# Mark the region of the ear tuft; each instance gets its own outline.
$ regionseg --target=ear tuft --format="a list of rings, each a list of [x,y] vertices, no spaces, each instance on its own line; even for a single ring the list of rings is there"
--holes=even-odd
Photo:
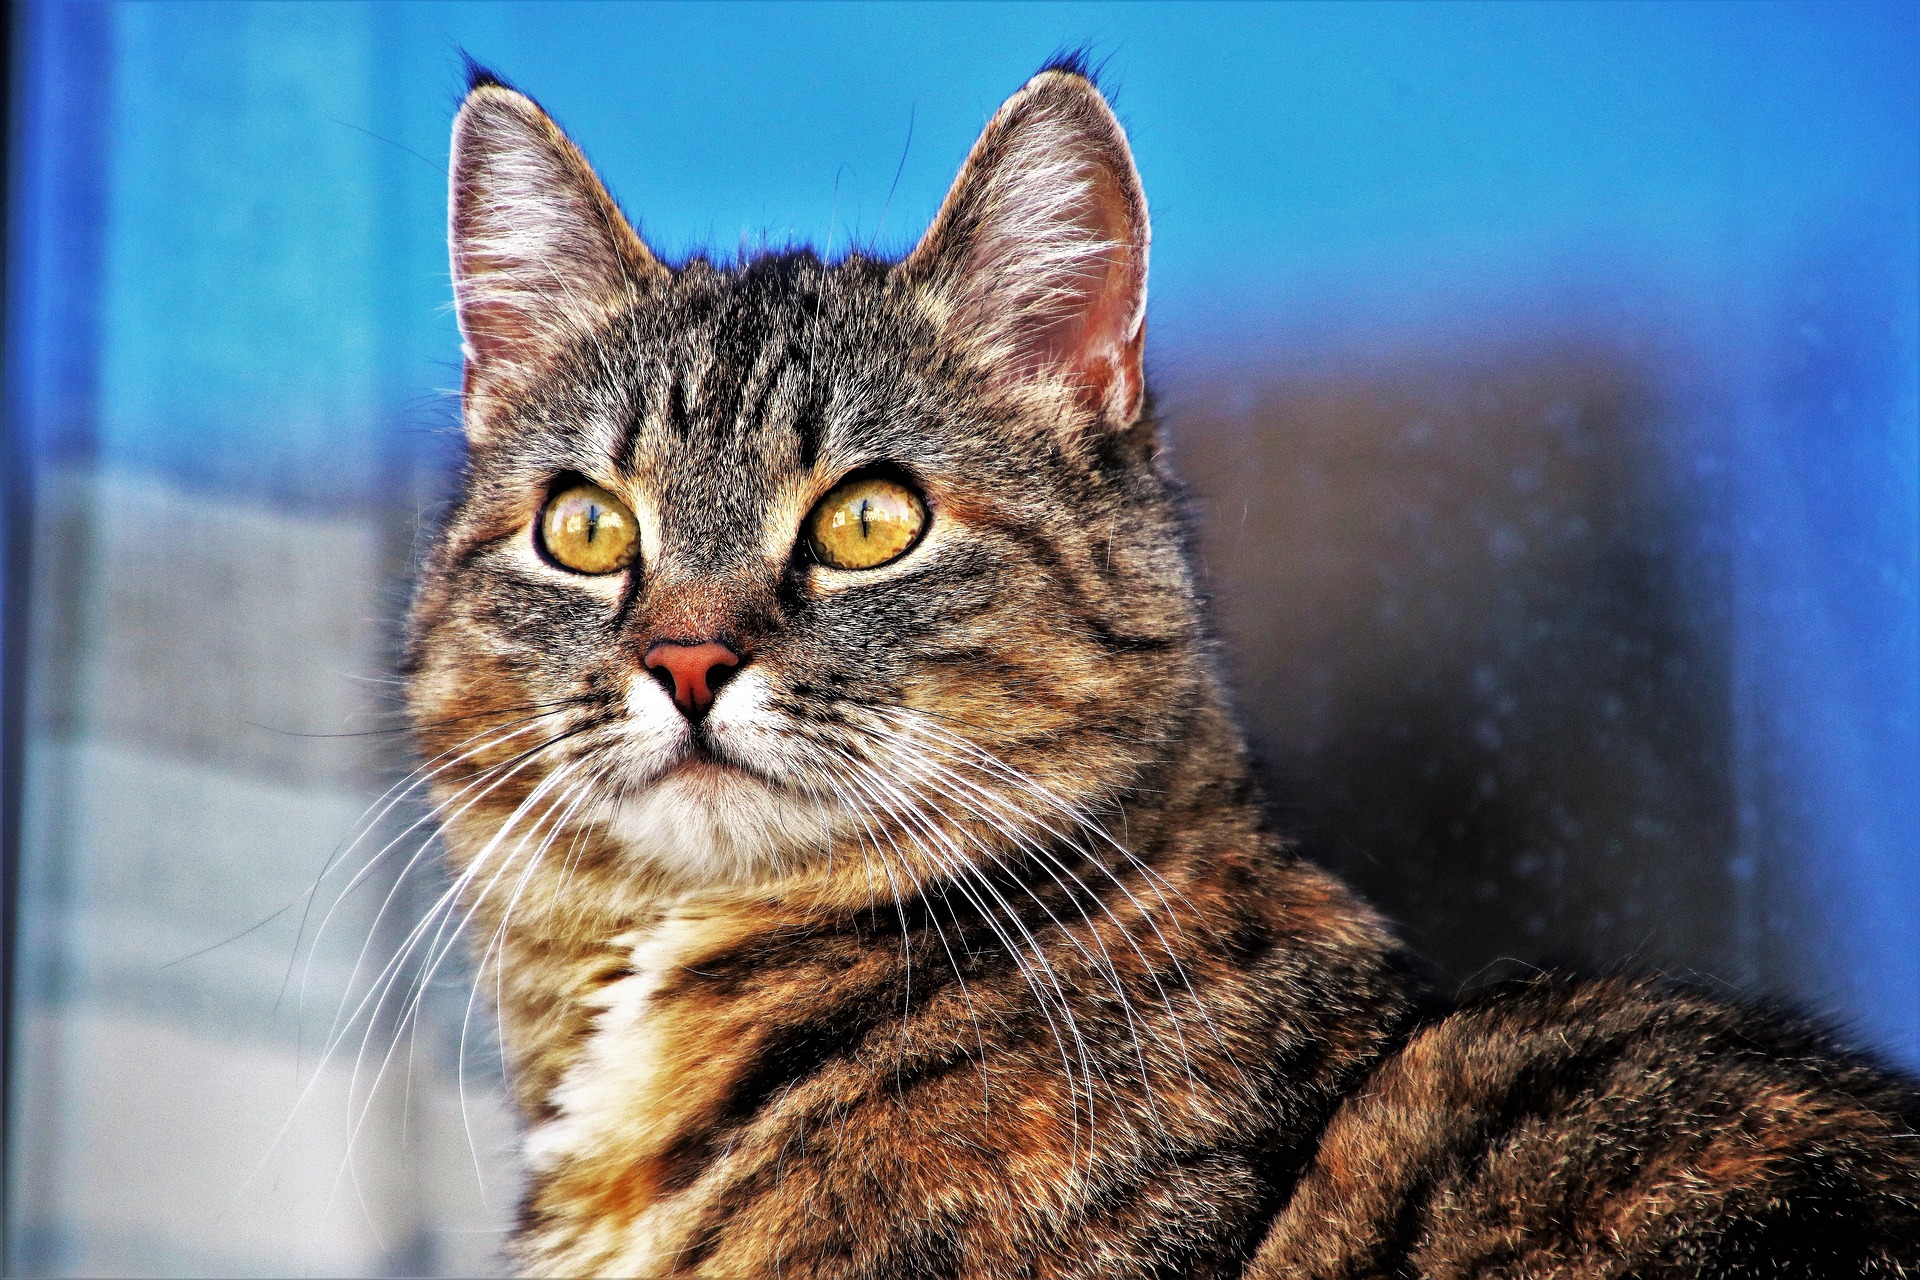
[[[1098,71],[1092,66],[1090,46],[1083,45],[1062,48],[1046,61],[1038,74],[1057,72],[1079,78],[1098,88]]]
[[[515,87],[504,78],[478,61],[464,50],[460,50],[467,86],[468,95],[481,88],[493,87],[511,90]]]
[[[456,305],[466,353],[469,431],[479,430],[492,396],[536,377],[561,349],[637,298],[666,272],[641,242],[579,151],[539,106],[476,65],[469,68],[473,84],[455,121],[450,179],[450,242]]]
[[[1146,203],[1124,132],[1087,72],[1082,54],[1059,57],[1002,106],[979,139],[929,231],[901,268],[906,278],[929,292],[956,338],[972,347],[1003,381],[1018,385],[1063,387],[1110,428],[1129,428],[1140,413],[1144,393],[1143,354],[1149,223]]]

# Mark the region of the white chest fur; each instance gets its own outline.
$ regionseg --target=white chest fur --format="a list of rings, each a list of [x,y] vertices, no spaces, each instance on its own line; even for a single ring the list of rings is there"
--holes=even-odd
[[[654,1075],[662,1056],[648,1019],[653,996],[695,940],[698,922],[670,910],[648,929],[617,939],[619,945],[628,948],[630,973],[600,989],[591,999],[599,1007],[588,1042],[549,1097],[557,1115],[528,1134],[523,1151],[533,1171],[545,1171],[571,1158],[587,1155],[638,1119],[632,1115],[635,1100],[653,1094]]]
[[[629,949],[631,972],[598,991],[592,999],[599,1008],[589,1040],[551,1095],[555,1117],[528,1133],[523,1150],[531,1173],[538,1177],[577,1162],[603,1163],[612,1168],[642,1163],[674,1137],[673,1107],[666,1102],[676,1083],[663,1078],[667,1056],[657,1020],[651,1018],[655,994],[693,948],[703,922],[670,910],[647,930],[618,940]],[[537,1274],[614,1273],[637,1276],[656,1274],[674,1235],[675,1206],[655,1203],[634,1219],[619,1222],[563,1218],[526,1241]]]

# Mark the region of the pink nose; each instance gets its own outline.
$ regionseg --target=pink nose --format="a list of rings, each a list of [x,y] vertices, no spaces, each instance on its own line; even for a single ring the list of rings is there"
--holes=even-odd
[[[713,702],[716,690],[740,663],[740,656],[724,644],[711,641],[695,644],[661,641],[648,648],[643,664],[665,685],[669,684],[676,703],[690,719],[699,719]]]

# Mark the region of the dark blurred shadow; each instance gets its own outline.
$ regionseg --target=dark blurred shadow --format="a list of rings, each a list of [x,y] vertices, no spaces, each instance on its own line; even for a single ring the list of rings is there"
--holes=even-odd
[[[1309,373],[1175,372],[1165,403],[1178,470],[1192,490],[1199,554],[1244,719],[1263,758],[1279,820],[1311,856],[1355,882],[1454,981],[1470,984],[1523,963],[1557,959],[1741,978],[1737,893],[1728,871],[1733,841],[1723,589],[1697,551],[1719,518],[1690,465],[1676,465],[1674,416],[1660,401],[1658,371],[1619,342],[1572,338],[1457,356],[1439,350],[1375,367]]]

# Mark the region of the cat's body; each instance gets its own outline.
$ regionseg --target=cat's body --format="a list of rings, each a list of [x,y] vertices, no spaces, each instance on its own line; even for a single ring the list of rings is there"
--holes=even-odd
[[[1147,216],[1123,135],[1084,75],[1046,71],[995,117],[928,237],[902,264],[791,255],[669,271],[648,254],[572,147],[529,101],[482,76],[456,129],[453,236],[468,373],[469,476],[416,603],[411,685],[420,743],[438,777],[452,867],[508,1037],[531,1179],[514,1256],[537,1275],[846,1276],[1900,1275],[1920,1270],[1920,1102],[1908,1087],[1765,1017],[1627,981],[1540,980],[1447,1010],[1426,996],[1401,946],[1371,911],[1270,832],[1213,667],[1140,372]],[[890,502],[913,523],[869,560],[843,561],[833,537],[871,538]]]

